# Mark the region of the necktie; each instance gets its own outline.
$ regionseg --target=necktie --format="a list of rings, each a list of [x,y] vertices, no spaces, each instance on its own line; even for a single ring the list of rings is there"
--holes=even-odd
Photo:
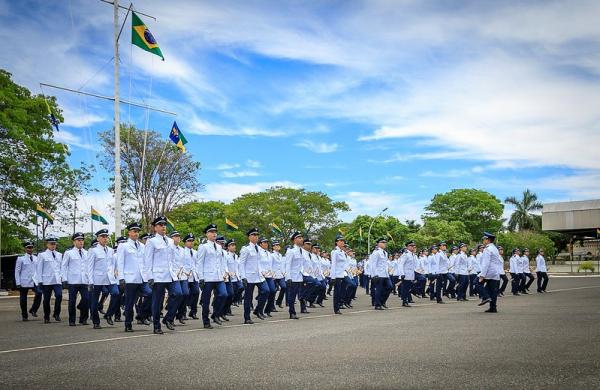
[[[299,247],[300,253],[301,255],[302,253],[302,248]]]
[[[190,247],[190,254],[192,258],[193,256],[193,251]]]
[[[30,259],[33,263],[33,258],[31,254],[30,257]]]
[[[163,239],[165,243],[169,243],[168,242],[165,236],[163,236]]]
[[[56,257],[54,251],[51,252],[54,259],[56,259]]]
[[[135,242],[136,250],[139,246],[137,241],[136,240]]]
[[[256,253],[258,253],[258,248],[255,244],[254,248],[255,246]]]
[[[107,248],[105,245],[104,249],[106,256],[108,252],[107,249]]]
[[[80,258],[83,258],[82,251],[82,249],[79,249]]]
[[[213,244],[215,251],[217,250],[216,243],[213,242]]]

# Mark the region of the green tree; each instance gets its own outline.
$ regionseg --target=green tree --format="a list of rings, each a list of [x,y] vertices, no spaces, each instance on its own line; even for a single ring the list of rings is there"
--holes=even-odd
[[[410,231],[408,227],[400,222],[396,217],[385,215],[380,216],[374,219],[372,216],[364,215],[358,215],[352,222],[341,227],[347,240],[349,246],[353,248],[359,256],[363,256],[371,252],[377,239],[385,237],[388,242],[388,251],[393,252],[397,251],[404,247],[404,244]],[[370,224],[373,223],[370,238],[371,248],[367,248],[368,244],[368,237]]]
[[[430,245],[439,243],[440,241],[444,241],[451,245],[463,242],[467,243],[471,242],[471,235],[462,221],[449,221],[437,219],[428,219],[418,232],[409,234],[409,238],[415,241],[418,247],[423,248],[429,247]]]
[[[62,121],[61,111],[57,105],[54,98],[31,94],[29,90],[12,82],[10,73],[0,69],[0,196],[1,232],[2,244],[0,249],[1,253],[13,253],[22,251],[20,243],[21,239],[32,236],[30,229],[34,226],[35,204],[39,203],[51,212],[65,206],[65,198],[50,199],[59,188],[47,186],[50,178],[56,178],[60,187],[80,175],[70,167],[66,159],[69,155],[68,148],[54,139],[54,131],[49,119],[47,104],[58,120]],[[78,189],[65,189],[73,194]]]
[[[541,226],[540,219],[535,217],[537,216],[532,213],[540,210],[543,208],[543,204],[539,202],[536,194],[527,189],[523,193],[521,199],[517,199],[516,197],[507,197],[504,203],[514,206],[516,210],[512,213],[508,223],[508,227],[509,231],[526,230],[541,230]]]
[[[530,251],[530,260],[534,259],[537,249],[543,248],[545,252],[545,256],[549,258],[553,257],[556,253],[553,241],[546,235],[536,232],[528,230],[516,232],[504,232],[499,234],[497,240],[498,244],[502,246],[505,250],[505,254],[509,254],[514,248],[521,248],[519,249],[528,248]]]
[[[484,231],[497,232],[501,230],[503,221],[502,216],[504,207],[498,198],[491,194],[485,191],[473,189],[455,189],[447,193],[435,195],[430,204],[425,208],[426,212],[423,216],[424,221],[435,219],[445,221],[459,221],[463,223],[472,241],[478,241]]]

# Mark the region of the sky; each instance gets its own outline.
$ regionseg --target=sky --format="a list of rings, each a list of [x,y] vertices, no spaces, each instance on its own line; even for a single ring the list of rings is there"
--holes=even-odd
[[[166,61],[131,45],[130,22],[126,23],[121,40],[121,98],[145,103],[178,113],[176,117],[121,105],[121,121],[161,132],[167,138],[174,119],[188,140],[187,151],[203,165],[199,177],[205,188],[196,199],[229,201],[242,194],[281,185],[325,192],[336,200],[346,201],[353,211],[341,215],[347,221],[359,214],[375,214],[385,207],[400,220],[419,219],[433,195],[456,188],[481,188],[501,198],[519,195],[528,187],[544,202],[600,198],[600,30],[598,1],[310,1],[168,1],[151,0],[135,2],[134,9],[156,17],[156,21],[140,15],[158,42]],[[69,145],[73,166],[83,162],[99,166],[97,133],[112,127],[113,103],[38,86],[44,82],[106,95],[113,95],[113,7],[99,1],[70,0],[57,2],[0,0],[0,67],[12,72],[14,81],[36,92],[55,95],[66,119],[56,137]],[[99,171],[93,182],[100,192],[80,198],[80,206],[93,206],[111,218],[107,174]]]

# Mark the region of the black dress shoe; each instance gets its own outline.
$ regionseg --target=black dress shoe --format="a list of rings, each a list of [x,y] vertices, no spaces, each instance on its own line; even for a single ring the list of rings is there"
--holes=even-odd
[[[178,319],[178,322],[183,325],[187,324],[186,323],[183,318],[179,318],[181,319]]]
[[[194,314],[194,315],[189,316],[194,320],[198,320],[200,318],[198,316]]]
[[[217,317],[213,317],[213,322],[219,325],[221,325],[224,323]]]
[[[487,298],[483,300],[478,304],[478,306],[482,306],[490,302],[492,300],[488,298]]]
[[[262,320],[266,319],[265,318],[262,314],[257,312],[253,312],[253,314],[257,317]]]
[[[272,316],[270,313],[266,312],[265,314],[266,316],[271,318]]]
[[[105,311],[103,309],[99,309],[99,313],[101,314],[105,314]]]
[[[162,323],[170,330],[174,330],[174,323],[165,319],[163,319]]]
[[[30,310],[29,312],[32,316],[33,317],[37,317],[37,313],[33,311]]]
[[[310,303],[308,307],[309,308],[316,308],[316,306],[312,303]]]
[[[44,319],[44,324],[49,324],[50,322],[50,320],[48,319]]]
[[[437,301],[438,304],[445,304],[445,302],[440,300],[441,301]]]
[[[105,321],[106,319],[107,324],[112,326],[113,324],[114,326],[114,323],[112,319],[108,316],[104,316]]]
[[[93,329],[101,329],[101,328],[100,324],[94,324],[93,327]]]
[[[301,310],[301,313],[304,314],[309,314],[311,313],[307,310]]]
[[[69,322],[69,326],[75,327],[76,325],[76,323],[74,322]]]
[[[318,304],[320,307],[324,307],[324,306],[322,303],[318,303]]]
[[[53,315],[54,320],[57,322],[61,322],[61,319],[59,315],[55,315],[54,317]]]
[[[154,329],[153,332],[155,334],[159,334],[161,335],[165,333],[161,330],[163,329]]]
[[[133,328],[131,327],[133,326],[126,326],[125,328],[125,332],[134,332]]]
[[[222,321],[229,322],[230,320],[225,316],[221,316],[220,318]]]
[[[117,319],[117,316],[114,320],[114,322],[122,322],[121,318],[119,316]]]
[[[213,329],[213,327],[210,323],[208,324],[204,324],[203,327],[205,329]]]
[[[272,309],[271,312],[278,312],[278,310],[276,309]]]
[[[384,310],[383,307],[379,306],[375,306],[375,308],[373,309],[378,310]]]
[[[381,305],[384,309],[388,309],[388,307],[384,304]]]
[[[245,319],[244,324],[254,324],[254,322],[250,319],[246,320]]]
[[[186,321],[188,320],[188,317],[184,315],[181,319],[181,320]]]
[[[88,324],[87,320],[83,320],[85,321],[82,321],[78,324],[83,325],[88,325]]]
[[[27,317],[23,317],[22,320],[22,321],[26,322],[24,321],[28,321],[28,318]]]
[[[487,313],[497,313],[497,311],[498,310],[494,309],[491,308],[485,311]]]
[[[299,319],[296,314],[290,314],[289,318],[292,319],[296,320]]]
[[[342,312],[340,310],[336,310],[335,312],[334,310],[334,314],[338,315],[342,315]]]
[[[283,308],[283,307],[282,303],[281,303],[277,305],[279,308]]]

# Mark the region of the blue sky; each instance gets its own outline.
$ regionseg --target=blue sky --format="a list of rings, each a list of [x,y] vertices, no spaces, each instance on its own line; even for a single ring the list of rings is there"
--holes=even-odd
[[[434,194],[455,188],[472,187],[490,191],[502,199],[530,188],[545,202],[600,197],[600,110],[600,28],[597,22],[600,6],[597,1],[505,1],[501,2],[353,1],[282,2],[262,1],[228,2],[157,1],[136,1],[137,10],[154,15],[157,21],[142,17],[161,46],[166,61],[130,45],[129,21],[123,33],[121,48],[121,97],[144,102],[177,112],[177,123],[189,141],[188,150],[203,165],[200,178],[207,188],[197,198],[229,201],[243,193],[283,185],[324,191],[337,200],[347,200],[353,211],[343,219],[389,207],[389,213],[403,219],[417,219]],[[13,73],[14,80],[39,93],[41,81],[108,95],[112,94],[112,7],[99,1],[15,2],[0,0],[0,38],[3,46],[0,66]],[[47,94],[55,94],[66,118],[58,137],[71,146],[73,162],[97,163],[96,133],[112,126],[112,103],[46,89]],[[82,198],[84,206],[92,205],[110,216],[106,174],[100,172],[94,180],[101,193]],[[167,136],[174,117],[151,112],[147,126]],[[121,119],[142,128],[146,127],[146,111],[122,106]]]

